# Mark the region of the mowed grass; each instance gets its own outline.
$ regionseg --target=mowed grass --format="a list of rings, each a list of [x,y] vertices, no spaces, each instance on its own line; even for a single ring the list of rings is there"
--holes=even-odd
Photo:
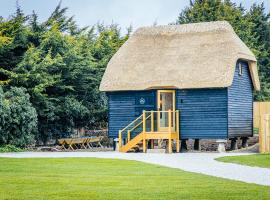
[[[234,156],[229,156],[218,158],[216,160],[224,162],[234,163],[239,164],[251,166],[255,166],[259,167],[270,168],[270,154],[255,154],[253,155]],[[270,197],[269,198],[270,200]]]
[[[198,174],[186,172],[179,170],[133,161],[106,159],[84,158],[51,158],[47,159],[43,158],[26,159],[0,158],[0,200],[12,199],[39,200],[65,200],[74,199],[78,200],[113,199],[118,200],[151,199],[155,200],[160,199],[165,200],[182,199],[220,199],[218,200],[227,199],[265,199],[269,200],[270,194],[270,187],[262,186],[234,181]]]

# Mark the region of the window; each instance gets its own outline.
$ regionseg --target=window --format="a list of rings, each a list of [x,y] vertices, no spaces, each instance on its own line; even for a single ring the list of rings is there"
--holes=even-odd
[[[243,74],[243,67],[241,63],[238,64],[239,71],[239,75],[242,76]]]

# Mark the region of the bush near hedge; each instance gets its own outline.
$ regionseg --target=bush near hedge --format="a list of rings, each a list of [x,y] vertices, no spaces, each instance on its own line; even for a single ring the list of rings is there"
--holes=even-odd
[[[4,145],[6,146],[2,146],[1,145],[0,150],[1,153],[10,152],[21,152],[22,150],[22,149],[17,147],[13,145]]]

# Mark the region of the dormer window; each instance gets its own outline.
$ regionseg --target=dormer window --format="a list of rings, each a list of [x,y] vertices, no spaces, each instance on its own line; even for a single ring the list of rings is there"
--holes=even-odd
[[[243,67],[241,63],[238,64],[239,71],[239,75],[242,76],[243,74]]]

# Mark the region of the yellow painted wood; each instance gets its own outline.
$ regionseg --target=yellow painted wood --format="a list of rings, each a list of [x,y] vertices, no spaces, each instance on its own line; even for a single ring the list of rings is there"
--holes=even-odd
[[[143,133],[141,133],[139,134],[131,140],[128,143],[124,145],[120,148],[119,149],[120,152],[127,152],[132,148],[134,147],[143,140]]]
[[[261,116],[260,124],[259,135],[259,147],[260,153],[270,153],[270,114],[266,114]]]
[[[157,101],[158,105],[157,103],[158,107],[158,111],[160,109],[160,105],[161,101],[160,103],[160,98],[159,98],[161,93],[172,93],[173,95],[173,111],[175,111],[175,90],[160,90],[156,91],[158,92],[157,98],[158,97]]]
[[[128,133],[128,142],[129,142],[131,137],[131,133],[129,129],[127,135]]]
[[[180,151],[180,139],[179,141],[180,137],[179,120],[180,119],[179,116],[179,112],[177,109],[176,114],[176,131],[177,135],[176,144],[176,152],[179,153]]]
[[[136,122],[142,119],[142,114],[138,117],[124,128],[124,129],[121,130],[122,132],[126,130]]]
[[[146,130],[146,113],[144,109],[143,111],[143,131],[145,134]]]
[[[179,153],[180,151],[180,140],[178,138],[176,141],[176,152]]]
[[[259,137],[259,147],[260,153],[264,153],[265,147],[264,138],[265,138],[264,123],[264,116],[261,116],[260,122]]]
[[[154,113],[155,112],[151,111],[151,132],[155,131],[154,130]]]
[[[171,116],[172,113],[170,109],[168,112],[168,129],[170,134],[172,131],[172,114]]]
[[[266,114],[269,114],[270,112],[270,103],[269,101],[267,102],[254,102],[253,107],[253,118],[254,120],[253,124],[254,128],[260,128],[262,116]]]
[[[119,131],[119,137],[118,138],[119,142],[118,140],[119,144],[119,148],[122,147],[122,134],[120,129]]]
[[[156,133],[157,132],[151,133],[152,132],[148,132],[145,134],[145,138],[148,140],[152,139],[156,140],[167,139],[172,138],[170,139],[175,139],[177,138],[177,134],[175,133],[171,133],[170,135],[167,131],[167,134],[166,132],[162,132]]]
[[[146,144],[146,140],[147,139],[143,138],[143,153],[146,153],[146,148],[147,150]]]
[[[161,126],[160,119],[160,113],[163,112],[169,112],[167,111],[160,111],[162,103],[161,100],[161,93],[172,93],[172,101],[173,99],[172,106],[173,106],[172,111],[175,111],[175,90],[158,90],[157,93],[157,111],[158,109],[157,116],[157,127],[158,131],[167,131],[168,128],[166,127],[161,127],[160,124]],[[175,121],[175,119],[172,120]],[[175,128],[175,126],[172,127]],[[175,124],[174,122],[173,124]]]
[[[172,139],[169,138],[168,143],[168,153],[172,153]]]
[[[167,111],[143,111],[143,113],[139,122],[137,117],[137,123],[135,126],[143,125],[142,126],[143,131],[138,135],[135,138],[131,139],[131,134],[134,129],[134,126],[129,128],[126,127],[125,129],[127,132],[125,136],[122,134],[124,134],[123,129],[119,131],[119,151],[121,152],[125,152],[130,151],[140,143],[142,143],[143,150],[146,154],[147,148],[147,141],[151,141],[151,148],[154,148],[154,140],[168,140],[167,144],[168,152],[172,154],[172,143],[174,139],[176,142],[176,151],[179,152],[180,147],[179,140],[180,136],[179,125],[179,111],[175,111],[169,110]],[[160,113],[162,112],[167,112],[168,114],[168,126],[166,131],[162,130],[163,131],[155,131],[155,122],[154,118],[155,113]],[[127,144],[124,145],[122,142],[123,137],[127,137]],[[151,123],[147,124],[147,119],[149,119],[150,118]],[[133,122],[129,124],[134,124]],[[151,126],[149,127],[146,126]]]
[[[269,121],[269,115],[266,115],[265,118],[265,152],[270,153],[270,132],[269,128],[270,130]]]
[[[168,115],[168,126],[169,134],[168,151],[170,153],[172,153],[172,141],[171,137],[172,127],[172,118],[171,114],[172,114],[171,110],[169,110]]]
[[[144,109],[143,111],[143,152],[146,153],[146,140],[145,136],[146,128],[146,113]]]

